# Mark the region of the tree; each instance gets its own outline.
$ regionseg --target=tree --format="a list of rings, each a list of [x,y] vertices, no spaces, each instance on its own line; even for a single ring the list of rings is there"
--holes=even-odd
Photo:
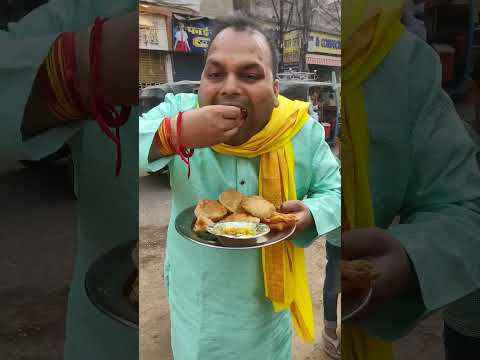
[[[273,8],[277,31],[277,37],[278,41],[277,45],[280,52],[280,71],[283,71],[283,50],[284,36],[285,32],[295,30],[299,31],[300,35],[300,58],[299,67],[300,71],[306,71],[306,65],[305,61],[308,50],[308,42],[312,28],[319,28],[328,32],[339,34],[341,30],[341,0],[270,0],[271,4]]]
[[[270,0],[274,11],[275,21],[277,26],[276,27],[277,36],[275,37],[277,48],[279,51],[279,69],[281,73],[283,70],[284,58],[283,60],[284,36],[285,32],[288,31],[291,26],[293,16],[294,12],[294,4],[298,1],[294,0]],[[287,12],[284,11],[287,10]]]
[[[298,31],[300,35],[300,57],[299,66],[302,71],[306,69],[305,59],[308,48],[308,42],[312,29],[319,29],[330,33],[339,34],[341,26],[341,0],[252,0],[248,1],[242,0],[233,0],[233,7],[237,10],[241,10],[246,14],[255,18],[273,25],[274,39],[279,55],[279,70],[281,73],[284,69],[284,36],[286,32],[293,31]]]
[[[341,0],[314,0],[312,7],[312,12],[318,14],[318,17],[314,17],[314,25],[317,25],[322,28],[327,28],[324,30],[328,30],[337,34],[340,34],[341,30]]]

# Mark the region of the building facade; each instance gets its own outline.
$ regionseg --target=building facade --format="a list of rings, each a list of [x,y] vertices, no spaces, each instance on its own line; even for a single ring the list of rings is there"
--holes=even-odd
[[[140,30],[139,34],[140,60],[139,74],[140,78],[140,87],[184,80],[199,80],[203,69],[204,57],[210,41],[214,18],[230,13],[233,9],[232,1],[213,0],[181,1],[159,1],[150,0],[140,2]]]
[[[270,33],[271,38],[276,42],[280,58],[280,71],[300,71],[315,72],[319,80],[330,80],[332,71],[336,73],[337,79],[340,78],[341,59],[340,16],[340,1],[301,0],[234,0],[233,4],[235,9],[253,18],[265,27]],[[305,27],[306,21],[310,23]]]

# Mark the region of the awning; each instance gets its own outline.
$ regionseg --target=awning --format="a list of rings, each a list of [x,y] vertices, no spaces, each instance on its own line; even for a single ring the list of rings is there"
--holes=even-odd
[[[339,57],[323,55],[313,54],[307,54],[306,57],[306,63],[308,64],[317,65],[321,65],[335,67],[341,67],[341,58]]]

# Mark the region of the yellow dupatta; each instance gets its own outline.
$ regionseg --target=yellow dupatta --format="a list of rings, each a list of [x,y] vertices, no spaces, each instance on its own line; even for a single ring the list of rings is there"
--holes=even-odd
[[[368,171],[368,115],[366,111],[362,84],[396,44],[403,30],[400,20],[403,12],[404,0],[342,0],[342,8],[342,90],[343,94],[342,155],[342,230],[374,226],[374,220],[373,209],[369,186]],[[392,347],[390,343],[369,336],[359,328],[348,321],[342,324],[342,360],[388,360],[393,359]]]
[[[284,201],[297,199],[294,173],[295,163],[292,139],[301,129],[309,117],[308,112],[309,103],[294,101],[278,96],[279,106],[274,109],[270,120],[264,128],[245,143],[237,147],[221,144],[213,147],[214,151],[227,155],[249,158],[260,156],[259,187],[259,194],[279,207]],[[304,250],[293,245],[292,241],[286,241],[262,249],[262,262],[266,297],[272,301],[275,311],[290,310],[292,317],[295,331],[302,339],[312,342],[315,338],[313,312],[304,258]]]

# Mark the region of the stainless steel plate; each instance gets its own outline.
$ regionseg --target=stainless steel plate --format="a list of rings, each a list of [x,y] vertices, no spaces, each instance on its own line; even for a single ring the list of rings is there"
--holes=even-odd
[[[192,230],[196,218],[194,212],[195,206],[183,210],[177,217],[175,221],[175,227],[178,233],[187,239],[204,246],[215,248],[237,250],[261,248],[275,244],[288,238],[294,233],[296,226],[292,226],[281,232],[270,232],[266,235],[249,239],[237,239],[222,237],[217,237],[214,235],[207,233],[199,235]]]
[[[112,318],[131,328],[138,329],[138,321],[139,317],[138,308],[131,303],[128,298],[125,290],[125,286],[130,276],[134,273],[136,269],[132,259],[132,252],[135,248],[136,242],[131,242],[114,248],[99,258],[92,264],[87,273],[85,279],[85,286],[87,295],[91,302],[101,311]]]
[[[342,321],[348,320],[353,317],[357,314],[368,304],[370,300],[372,295],[373,289],[371,286],[370,288],[362,292],[357,293],[354,295],[352,294],[347,297],[342,296],[342,306],[341,304]]]

